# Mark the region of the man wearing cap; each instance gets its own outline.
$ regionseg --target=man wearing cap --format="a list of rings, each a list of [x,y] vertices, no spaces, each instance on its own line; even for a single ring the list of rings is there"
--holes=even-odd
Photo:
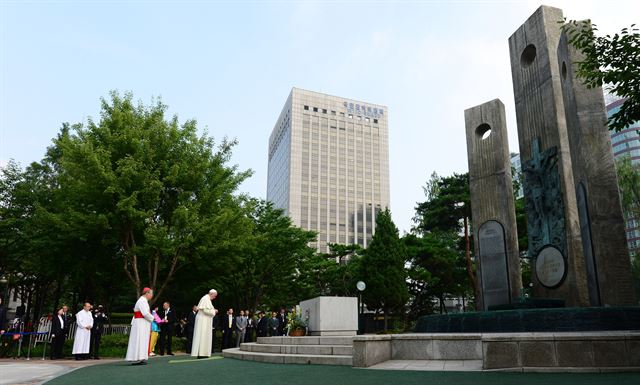
[[[191,356],[201,358],[210,357],[212,348],[212,324],[213,318],[216,314],[216,310],[213,306],[212,302],[217,296],[217,292],[215,289],[211,289],[208,294],[205,294],[198,303],[198,311],[196,315],[195,322],[193,339],[191,351]]]
[[[148,358],[148,352],[151,328],[151,322],[155,319],[151,313],[148,301],[153,297],[153,292],[150,288],[146,287],[142,290],[142,295],[137,301],[134,307],[134,316],[131,323],[132,326],[130,331],[128,347],[126,357],[126,361],[133,361],[133,365],[146,365]]]

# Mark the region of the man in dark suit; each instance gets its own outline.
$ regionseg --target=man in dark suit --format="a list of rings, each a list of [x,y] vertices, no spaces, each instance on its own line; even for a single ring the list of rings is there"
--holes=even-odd
[[[212,345],[211,352],[214,353],[216,349],[216,341],[217,337],[216,334],[216,330],[219,329],[219,316],[216,311],[216,315],[213,317],[212,322]]]
[[[191,311],[187,314],[186,321],[186,353],[190,355],[193,340],[193,336],[195,324],[195,320],[198,310],[197,305],[194,305]]]
[[[66,327],[64,320],[64,315],[63,310],[61,307],[53,316],[51,322],[51,339],[52,337],[51,345],[51,359],[53,360],[63,358],[62,354],[62,350],[64,343],[66,335],[65,333]]]
[[[170,302],[164,302],[163,309],[159,311],[158,315],[164,322],[160,324],[159,345],[160,356],[164,355],[165,347],[168,355],[173,355],[172,350],[172,337],[174,332],[174,328],[176,321],[176,317],[175,312],[170,306]]]
[[[104,329],[104,325],[108,322],[108,318],[104,311],[104,307],[100,304],[93,313],[93,326],[91,330],[91,354],[94,359],[99,359],[99,351],[101,339]]]
[[[225,349],[233,347],[233,334],[235,327],[235,320],[233,314],[233,310],[234,309],[230,308],[225,315],[221,317],[220,321],[222,329],[223,337],[222,345],[222,349]]]
[[[268,321],[268,334],[270,337],[275,336],[279,336],[279,326],[280,324],[278,319],[277,314],[274,310],[271,317]]]
[[[278,315],[278,319],[279,323],[278,328],[278,335],[283,337],[286,333],[287,320],[287,316],[285,308],[281,308],[280,312]]]
[[[257,337],[267,337],[268,333],[268,319],[263,311],[259,311],[259,318],[257,324],[256,333]]]
[[[246,343],[253,342],[253,334],[255,333],[256,325],[256,321],[252,314],[247,310],[246,309],[245,314],[247,318],[247,325],[245,337],[244,342]]]
[[[6,330],[7,322],[7,310],[6,306],[2,303],[2,298],[0,295],[0,328],[1,332]]]
[[[72,313],[69,310],[68,306],[64,303],[62,307],[63,313],[62,317],[63,317],[64,322],[64,331],[65,339],[69,336],[71,324],[74,322],[74,318]],[[63,346],[63,350],[62,355],[64,358],[64,343]]]

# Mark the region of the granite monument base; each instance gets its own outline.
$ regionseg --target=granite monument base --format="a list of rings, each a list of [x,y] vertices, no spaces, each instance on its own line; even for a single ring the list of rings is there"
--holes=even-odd
[[[300,302],[301,314],[304,319],[308,314],[309,320],[308,331],[308,335],[315,336],[356,336],[358,328],[358,322],[357,297],[336,297],[322,296]]]

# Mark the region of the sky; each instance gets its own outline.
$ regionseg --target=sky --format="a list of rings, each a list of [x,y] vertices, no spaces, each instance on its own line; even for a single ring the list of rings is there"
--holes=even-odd
[[[468,171],[463,110],[499,97],[505,105],[511,152],[519,152],[507,38],[543,3],[536,1],[192,1],[28,1],[0,0],[0,167],[12,158],[24,166],[41,159],[63,122],[86,122],[88,117],[98,118],[101,97],[113,90],[131,91],[136,99],[148,104],[158,96],[181,121],[196,119],[201,130],[219,141],[225,137],[239,140],[231,162],[255,174],[241,186],[241,191],[256,197],[266,198],[268,138],[292,86],[388,106],[391,208],[394,221],[402,233],[411,229],[416,203],[426,199],[422,188],[433,172],[445,176]],[[547,0],[544,4],[562,8],[567,19],[592,19],[602,34],[615,32],[640,20],[640,1]]]

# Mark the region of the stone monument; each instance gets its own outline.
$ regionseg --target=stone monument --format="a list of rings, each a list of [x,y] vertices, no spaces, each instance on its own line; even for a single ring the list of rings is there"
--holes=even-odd
[[[322,296],[300,302],[300,311],[303,318],[308,317],[308,325],[309,335],[314,336],[356,336],[358,329],[358,301],[357,297]]]
[[[581,79],[576,78],[574,64],[583,60],[584,56],[567,42],[567,34],[562,32],[558,48],[558,62],[569,143],[571,150],[572,167],[577,200],[577,205],[585,263],[590,306],[606,306],[635,305],[634,290],[618,186],[603,94],[601,87],[587,88]],[[581,27],[589,27],[584,22]],[[568,28],[577,28],[569,24]]]
[[[630,305],[634,302],[634,292],[631,283],[630,267],[610,141],[607,128],[602,92],[600,88],[588,89],[575,77],[573,63],[581,57],[569,44],[562,30],[563,16],[561,9],[542,6],[509,38],[513,82],[528,224],[529,254],[534,259],[534,296],[545,298],[562,298],[570,306]]]
[[[520,295],[521,277],[512,178],[504,106],[499,98],[475,107],[465,110],[465,117],[473,232],[475,241],[475,253],[478,258],[478,282],[481,292],[481,298],[477,299],[478,307],[488,311],[489,306],[510,304]]]
[[[509,39],[510,53],[520,152],[524,177],[524,190],[528,224],[529,254],[534,261],[534,297],[565,299],[567,306],[585,306],[589,304],[585,265],[584,261],[571,159],[571,151],[567,132],[557,56],[557,50],[561,34],[560,24],[563,20],[562,10],[542,5]]]

